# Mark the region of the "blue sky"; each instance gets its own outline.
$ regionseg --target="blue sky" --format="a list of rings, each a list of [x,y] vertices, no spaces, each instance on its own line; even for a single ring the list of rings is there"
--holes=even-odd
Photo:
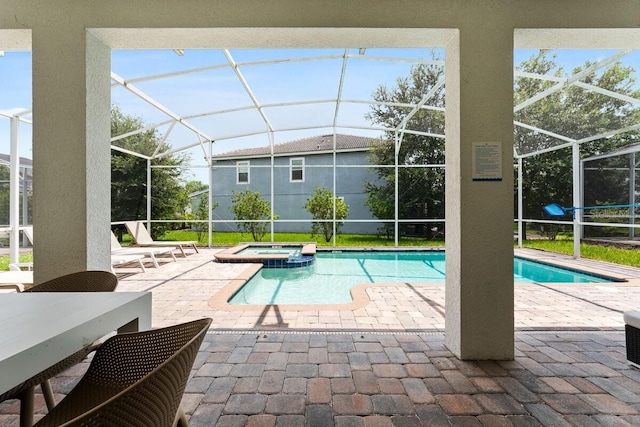
[[[286,62],[277,64],[245,66],[241,68],[244,77],[260,103],[267,104],[333,98],[337,95],[342,62],[343,49],[301,50],[291,49],[269,50],[246,50],[230,50],[235,62],[241,63],[278,59]],[[134,83],[137,87],[181,116],[203,112],[227,110],[250,105],[251,100],[233,71],[228,67],[182,76]],[[126,80],[201,67],[212,67],[228,64],[222,51],[200,50],[187,50],[182,57],[169,50],[148,51],[114,51],[112,57],[112,70]],[[226,139],[233,135],[264,131],[265,123],[255,111],[230,112],[212,117],[190,119],[191,123],[218,141],[215,146],[216,152],[269,143],[265,135]],[[410,62],[366,61],[356,57],[348,62],[342,96],[347,99],[370,100],[372,92],[381,84],[392,87],[397,77],[408,75]],[[29,52],[6,52],[0,59],[0,111],[31,108],[31,58]],[[265,113],[274,127],[280,129],[294,126],[307,127],[331,125],[336,104],[326,103],[306,106],[265,108]],[[112,102],[120,107],[125,113],[140,117],[147,125],[166,120],[166,116],[120,88],[112,90]],[[593,50],[556,50],[558,64],[568,73],[586,60],[597,61],[610,55],[615,51]],[[340,104],[339,124],[364,127],[369,123],[363,118],[368,109],[366,105]],[[432,58],[427,49],[367,49],[366,56],[392,57],[400,59]],[[332,131],[330,127],[275,133],[276,143]],[[196,142],[195,135],[176,129],[169,135],[168,142],[174,146],[182,146]],[[31,157],[31,130],[29,125],[21,125],[21,156]],[[0,116],[0,152],[9,153],[8,120]],[[514,64],[536,54],[536,50],[518,50],[514,52]],[[621,60],[626,64],[640,67],[640,54],[636,51]],[[286,61],[286,59],[308,57],[313,55],[338,56],[315,61]],[[377,132],[347,128],[338,130],[344,133],[375,136]],[[201,149],[188,150],[194,164],[203,165]],[[203,170],[193,172],[203,177]],[[358,54],[357,49],[352,49],[349,53]],[[163,133],[167,126],[158,129]]]

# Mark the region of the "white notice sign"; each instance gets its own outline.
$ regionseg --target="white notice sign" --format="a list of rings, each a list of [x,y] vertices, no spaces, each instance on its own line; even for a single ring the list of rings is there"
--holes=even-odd
[[[473,170],[472,177],[473,181],[502,181],[502,150],[501,143],[497,142],[474,142],[472,145],[472,164]]]

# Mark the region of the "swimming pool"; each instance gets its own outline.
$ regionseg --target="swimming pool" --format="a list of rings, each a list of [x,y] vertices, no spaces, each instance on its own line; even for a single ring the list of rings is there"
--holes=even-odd
[[[358,252],[347,251],[343,252],[318,252],[314,265],[295,269],[275,269],[263,268],[229,299],[229,304],[343,304],[352,302],[350,290],[354,285],[364,283],[443,283],[445,275],[445,255],[443,251],[400,252],[396,251],[381,252],[375,251]],[[514,258],[514,282],[519,283],[547,282],[574,283],[598,283],[611,282],[607,279],[547,265],[519,258]]]

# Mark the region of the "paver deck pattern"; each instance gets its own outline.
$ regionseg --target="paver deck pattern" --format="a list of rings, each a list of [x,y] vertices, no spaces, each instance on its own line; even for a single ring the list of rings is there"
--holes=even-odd
[[[372,286],[366,291],[371,302],[355,310],[325,310],[315,305],[302,310],[290,310],[286,306],[249,307],[242,311],[228,311],[208,305],[213,296],[245,271],[247,265],[211,263],[215,249],[204,249],[199,253],[142,273],[121,269],[119,291],[147,290],[153,293],[153,326],[162,326],[208,316],[214,320],[196,361],[182,404],[193,426],[446,426],[450,425],[479,426],[613,426],[640,425],[640,372],[626,362],[622,312],[640,307],[640,270],[532,251],[517,250],[522,254],[626,276],[629,282],[600,284],[536,284],[515,286],[515,360],[503,361],[460,361],[444,346],[444,285]],[[84,362],[52,380],[59,399],[72,388],[89,363]],[[17,426],[19,405],[14,401],[0,402],[0,426]],[[36,399],[37,418],[46,411],[41,394]]]

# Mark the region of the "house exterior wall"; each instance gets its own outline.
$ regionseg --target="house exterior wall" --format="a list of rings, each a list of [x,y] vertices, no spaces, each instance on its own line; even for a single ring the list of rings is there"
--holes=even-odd
[[[279,220],[274,231],[287,232],[310,232],[312,215],[303,207],[318,186],[333,190],[333,155],[329,153],[316,154],[281,156],[274,158],[274,194],[273,203],[274,211]],[[231,198],[233,193],[248,189],[259,192],[264,199],[271,201],[271,160],[267,157],[260,158],[216,161],[212,169],[212,178],[213,202],[218,204],[213,213],[214,220],[234,220]],[[378,177],[368,168],[368,151],[336,153],[336,196],[343,197],[349,208],[349,214],[341,230],[346,233],[372,234],[377,232],[380,223],[348,222],[350,220],[376,220],[365,203],[367,196],[364,186],[367,181],[375,181]],[[290,182],[291,173],[290,162],[292,158],[304,158],[304,174],[302,182]],[[237,183],[236,161],[250,161],[249,184]],[[234,223],[220,223],[215,225],[218,231],[238,230]],[[305,220],[305,222],[285,222],[288,220]]]

